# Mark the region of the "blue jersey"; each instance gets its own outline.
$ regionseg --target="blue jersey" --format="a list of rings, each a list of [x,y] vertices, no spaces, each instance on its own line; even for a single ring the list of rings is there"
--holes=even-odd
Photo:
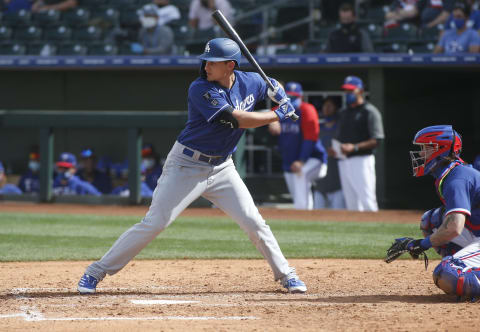
[[[437,178],[436,182],[437,192],[445,206],[445,215],[455,212],[465,214],[466,218],[465,227],[471,231],[476,237],[480,236],[480,173],[474,168],[455,162],[450,164],[447,168],[437,171]]]
[[[97,196],[102,195],[94,186],[87,182],[82,180],[77,176],[73,176],[67,180],[66,180],[63,174],[59,174],[54,181],[53,187],[53,191],[55,195],[93,195]],[[63,183],[67,181],[66,184]]]
[[[152,169],[145,172],[145,181],[148,186],[152,191],[156,188],[159,177],[160,178],[163,169],[162,166],[158,165]]]
[[[231,89],[227,89],[214,82],[210,82],[205,79],[201,78],[196,79],[190,86],[188,94],[188,120],[184,129],[177,138],[178,142],[186,146],[210,156],[221,156],[225,157],[234,152],[238,142],[244,132],[244,129],[233,129],[221,124],[214,122],[216,117],[230,106],[236,110],[253,111],[256,103],[261,100],[265,99],[267,88],[266,84],[259,74],[251,72],[244,72],[235,70],[235,81]]]
[[[305,162],[310,158],[320,159],[323,163],[327,163],[327,155],[319,136],[318,112],[312,104],[301,102],[296,114],[300,117],[296,122],[290,119],[281,120],[281,133],[278,142],[279,148],[282,155],[282,167],[285,172],[291,172],[290,166],[295,161],[300,161]]]
[[[38,173],[34,173],[30,170],[28,170],[28,172],[23,175],[22,176],[19,181],[18,187],[25,193],[37,193],[39,192],[40,184],[39,177]]]
[[[476,46],[480,45],[480,37],[476,31],[468,28],[459,35],[455,29],[446,30],[439,42],[439,44],[444,50],[445,54],[465,53],[469,53],[469,46]]]

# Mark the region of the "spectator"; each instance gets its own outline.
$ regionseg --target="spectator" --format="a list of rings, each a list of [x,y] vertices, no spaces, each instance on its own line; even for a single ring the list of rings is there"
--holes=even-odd
[[[342,87],[346,92],[346,101],[347,107],[340,112],[337,131],[332,142],[332,153],[339,159],[338,164],[341,185],[348,210],[369,211],[378,211],[378,206],[376,196],[376,182],[374,150],[379,140],[384,138],[384,134],[381,114],[376,107],[364,100],[364,87],[361,79],[354,76],[347,76]]]
[[[89,148],[85,148],[80,154],[81,157],[77,174],[80,179],[89,183],[92,185],[102,193],[105,194],[109,194],[112,190],[112,185],[111,180],[108,174],[104,171],[100,171],[97,167],[97,157],[93,149]]]
[[[32,152],[29,154],[28,171],[20,177],[18,186],[24,193],[29,194],[38,193],[40,186],[39,176],[40,162],[40,157],[38,152]]]
[[[215,30],[217,26],[211,16],[212,12],[216,10],[221,10],[223,14],[229,21],[233,26],[233,10],[228,0],[192,0],[189,10],[189,23],[191,27],[195,30],[197,35],[200,31],[202,36],[206,39],[213,37],[217,34]]]
[[[77,4],[77,0],[36,0],[33,4],[31,8],[32,12],[38,12],[50,10],[65,11],[76,7],[78,3]]]
[[[164,25],[169,23],[172,21],[180,19],[181,15],[179,9],[175,6],[171,4],[169,0],[154,0],[153,2],[158,8],[157,12],[158,16],[158,24],[160,25]]]
[[[59,161],[56,163],[57,171],[57,175],[54,180],[53,187],[53,191],[55,195],[93,195],[98,196],[102,194],[91,184],[85,181],[82,181],[79,177],[75,175],[77,165],[76,158],[72,153],[65,152],[60,155]]]
[[[154,148],[152,144],[145,144],[142,149],[142,170],[144,170],[145,181],[149,188],[153,191],[157,185],[157,182],[162,173],[162,165],[159,164],[158,156],[155,152]]]
[[[385,27],[389,28],[390,27],[397,26],[399,22],[412,19],[418,16],[418,11],[416,7],[418,0],[394,0],[388,11],[387,11],[385,15]]]
[[[345,3],[340,6],[339,15],[340,27],[332,31],[328,36],[326,50],[327,53],[348,53],[369,52],[373,52],[374,50],[372,42],[367,32],[359,27],[356,23],[356,19],[354,7],[350,3]]]
[[[138,11],[139,17],[142,27],[139,32],[138,41],[140,42],[131,44],[131,49],[133,53],[142,54],[172,54],[174,47],[174,34],[172,30],[169,26],[159,24],[158,6],[152,4],[147,4]]]
[[[279,135],[278,145],[282,156],[282,166],[286,183],[289,191],[292,197],[295,209],[313,210],[313,201],[312,184],[317,178],[325,176],[327,169],[327,157],[325,149],[318,138],[319,132],[318,113],[314,106],[303,101],[303,90],[301,85],[296,82],[288,82],[285,87],[285,92],[289,96],[299,118],[299,120],[295,122],[289,119],[281,122],[269,123],[269,132],[274,135]]]
[[[17,186],[13,184],[7,183],[7,178],[3,164],[0,161],[0,195],[8,194],[9,195],[15,195],[22,194],[22,192]]]
[[[142,165],[142,171],[141,182],[140,193],[141,197],[146,198],[151,198],[153,195],[153,191],[148,185],[145,180],[146,180],[145,174],[145,170]],[[125,181],[126,182],[122,185],[118,186],[110,193],[113,195],[118,195],[122,197],[128,197],[130,194],[129,186],[127,182]]]
[[[346,209],[345,201],[341,187],[338,168],[338,163],[329,149],[329,154],[327,166],[327,172],[326,176],[315,181],[314,200],[314,208],[317,209],[327,208],[336,209]],[[320,124],[320,140],[325,148],[330,148],[332,139],[338,127],[338,107],[334,99],[328,96],[325,100],[322,106],[323,121]]]
[[[444,53],[448,54],[467,53],[478,53],[480,49],[480,36],[475,30],[468,28],[466,23],[469,16],[469,11],[465,4],[461,2],[457,2],[454,7],[452,14],[453,14],[453,28],[448,30],[443,34],[435,48],[433,53]]]
[[[21,10],[25,10],[30,11],[32,6],[32,0],[1,0],[0,2],[0,6],[2,11],[7,14],[10,14],[18,12]]]

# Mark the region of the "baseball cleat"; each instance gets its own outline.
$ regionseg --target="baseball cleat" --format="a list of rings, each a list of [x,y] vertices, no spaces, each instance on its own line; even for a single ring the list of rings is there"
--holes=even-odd
[[[305,293],[307,290],[305,283],[296,277],[294,277],[287,280],[283,283],[283,287],[287,289],[289,293]]]
[[[98,283],[98,280],[92,276],[88,275],[89,274],[84,274],[80,280],[77,288],[80,294],[92,294],[96,292],[96,287]]]

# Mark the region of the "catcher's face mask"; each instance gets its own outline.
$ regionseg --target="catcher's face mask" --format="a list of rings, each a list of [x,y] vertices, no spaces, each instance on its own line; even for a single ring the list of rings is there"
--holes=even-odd
[[[429,172],[425,172],[425,167],[428,161],[432,162],[432,156],[434,156],[438,150],[438,144],[435,143],[431,144],[425,144],[413,143],[417,146],[419,146],[419,150],[415,151],[410,151],[411,161],[412,161],[413,175],[417,177],[423,176]]]

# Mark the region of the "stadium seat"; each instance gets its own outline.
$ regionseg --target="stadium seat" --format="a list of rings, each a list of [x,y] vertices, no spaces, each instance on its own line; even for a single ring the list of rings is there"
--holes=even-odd
[[[4,44],[0,45],[0,55],[25,55],[26,51],[26,49],[25,45],[18,43],[6,43],[8,44]]]
[[[408,23],[403,23],[399,25],[384,30],[384,39],[392,41],[406,41],[406,42],[414,40],[417,38],[417,28],[415,25]]]
[[[384,21],[385,15],[387,8],[383,6],[380,6],[376,7],[370,7],[366,9],[365,18],[366,19],[373,22],[377,23],[381,23]]]
[[[31,14],[30,12],[23,9],[19,11],[14,13],[5,14],[2,18],[2,23],[3,23],[10,26],[25,26],[30,24],[31,22]]]
[[[262,31],[262,26],[258,24],[254,23],[245,23],[239,22],[239,23],[235,25],[235,28],[240,37],[244,39],[260,35]]]
[[[128,9],[122,9],[120,12],[120,25],[127,27],[132,27],[134,26],[139,27],[140,25],[139,18],[136,10]]]
[[[363,28],[369,35],[372,40],[377,40],[382,38],[383,30],[383,26],[379,24],[374,24],[376,23],[368,22],[370,23],[359,24],[361,28]]]
[[[397,42],[381,41],[379,42],[375,42],[374,44],[374,48],[375,52],[382,53],[407,53],[408,51],[407,45],[405,43]]]
[[[138,9],[141,5],[136,2],[138,1],[134,0],[107,0],[107,4],[110,6],[116,7],[121,9],[126,8],[137,7]]]
[[[422,40],[427,41],[437,41],[441,38],[440,37],[444,30],[443,25],[439,25],[429,28],[421,28],[419,31],[419,36]]]
[[[316,40],[307,40],[304,47],[303,52],[303,53],[308,54],[315,54],[324,52],[326,48],[326,45],[325,40],[320,40],[314,39]]]
[[[283,48],[277,48],[276,53],[278,55],[282,55],[282,54],[286,55],[291,54],[299,54],[303,53],[303,48],[301,45],[293,44],[289,44],[287,47]]]
[[[27,45],[27,52],[25,52],[29,55],[43,56],[47,56],[56,55],[57,46],[51,43],[32,43]]]
[[[187,43],[192,37],[193,36],[193,32],[191,28],[188,24],[184,24],[182,25],[176,26],[178,25],[172,26],[175,38],[175,43],[178,45],[183,45]]]
[[[304,18],[310,15],[308,6],[289,6],[287,7],[282,7],[278,9],[275,27],[279,28],[284,25]],[[302,42],[308,39],[309,33],[309,25],[306,23],[291,29],[282,32],[282,38],[283,42],[290,43],[297,43]]]
[[[99,44],[95,44],[91,45],[88,49],[88,54],[91,55],[117,55],[118,53],[118,49],[116,45],[108,43],[106,44],[101,43]]]
[[[11,39],[13,33],[12,28],[8,27],[9,26],[0,25],[0,41],[7,41]]]
[[[337,28],[337,25],[325,25],[327,26],[323,26],[315,27],[315,39],[326,41],[327,40],[330,33],[331,32]]]
[[[107,23],[111,26],[116,26],[119,22],[120,14],[118,10],[114,7],[104,7],[92,12],[92,17],[98,19],[99,19]]]
[[[101,39],[102,35],[102,31],[100,28],[93,26],[89,26],[85,27],[81,27],[77,28],[73,31],[73,39],[77,41],[97,41]]]
[[[72,34],[72,30],[68,26],[62,25],[60,26],[47,28],[44,32],[44,39],[48,41],[53,41],[57,42],[62,41],[69,41],[71,38]]]
[[[90,12],[88,9],[82,8],[77,8],[70,10],[66,11],[63,15],[63,19],[64,23],[68,25],[73,27],[78,26],[84,26],[88,24],[90,17]]]
[[[81,6],[90,8],[95,9],[96,9],[107,4],[107,0],[82,0],[81,2]]]
[[[59,11],[53,10],[47,10],[49,11],[38,12],[33,14],[32,17],[32,21],[36,24],[40,26],[43,26],[56,25],[59,23],[61,15]]]
[[[80,56],[87,55],[88,50],[86,46],[80,43],[71,43],[67,44],[60,44],[57,50],[57,55],[75,55]]]
[[[410,43],[408,45],[408,50],[415,54],[422,53],[432,53],[435,47],[435,43],[433,42],[428,42],[416,41],[418,42]]]
[[[26,27],[17,28],[14,35],[14,39],[18,41],[28,41],[28,42],[41,40],[42,36],[42,32],[43,32],[41,28],[34,26],[30,26]]]

